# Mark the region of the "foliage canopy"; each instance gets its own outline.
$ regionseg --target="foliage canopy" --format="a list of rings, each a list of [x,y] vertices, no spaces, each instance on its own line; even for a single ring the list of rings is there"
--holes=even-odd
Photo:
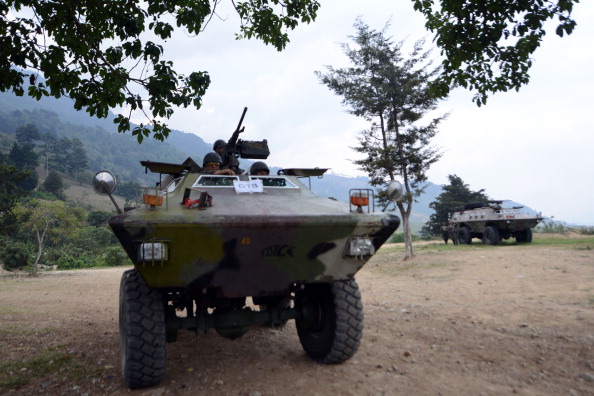
[[[24,230],[33,234],[37,243],[37,255],[33,266],[35,271],[41,258],[47,240],[54,241],[58,240],[61,236],[68,236],[75,231],[80,224],[80,220],[77,216],[77,211],[73,211],[64,201],[46,201],[33,199],[27,202],[18,202],[12,207],[11,211],[19,222]]]
[[[433,85],[434,93],[445,96],[453,86],[460,86],[477,92],[473,99],[479,106],[485,104],[490,93],[503,92],[513,89],[518,90],[529,82],[529,71],[533,62],[531,56],[539,46],[546,33],[545,24],[556,17],[559,21],[554,33],[561,37],[571,34],[577,24],[571,17],[573,6],[580,0],[558,0],[554,1],[532,0],[514,0],[510,1],[490,0],[477,1],[423,0],[413,0],[415,10],[419,11],[425,15],[427,29],[435,33],[435,41],[445,59],[442,64],[443,74]]]
[[[7,0],[0,3],[0,91],[11,90],[21,97],[25,92],[38,99],[44,96],[71,96],[76,110],[85,109],[89,114],[104,118],[108,116],[110,108],[126,106],[131,112],[118,115],[115,120],[120,132],[130,131],[130,113],[135,110],[143,111],[151,125],[140,124],[131,130],[140,142],[151,133],[158,140],[164,140],[171,130],[158,119],[167,119],[173,114],[173,106],[200,108],[203,97],[211,81],[207,71],[195,71],[186,76],[175,71],[173,63],[165,58],[162,43],[171,38],[175,28],[182,28],[192,35],[198,35],[214,15],[221,0],[65,0],[53,1],[31,0]],[[309,23],[315,19],[319,4],[314,0],[247,0],[232,2],[241,20],[239,38],[257,38],[279,50],[283,50],[289,40],[286,30],[295,28],[299,23]]]
[[[108,117],[110,109],[122,106],[130,112],[116,116],[119,132],[131,131],[139,142],[150,135],[163,141],[171,131],[164,122],[172,115],[175,106],[200,108],[203,97],[210,83],[208,71],[195,71],[187,75],[180,74],[165,56],[164,45],[176,29],[184,29],[189,35],[199,35],[216,14],[222,0],[62,0],[54,1],[32,0],[7,0],[0,3],[0,91],[11,90],[18,95],[27,94],[38,99],[44,96],[70,96],[74,101],[74,107],[103,118]],[[444,57],[442,77],[432,83],[433,94],[446,98],[452,87],[461,86],[476,92],[473,99],[478,105],[485,104],[489,94],[516,89],[528,83],[533,54],[545,36],[547,22],[555,18],[559,21],[554,32],[559,36],[570,35],[577,24],[571,17],[576,0],[528,1],[524,0],[498,1],[411,0],[415,9],[425,16],[427,29],[435,33],[435,42]],[[257,38],[281,51],[289,41],[287,32],[300,24],[315,21],[320,4],[317,0],[230,0],[240,19],[238,38]],[[132,127],[129,117],[137,109],[146,115],[147,123]]]

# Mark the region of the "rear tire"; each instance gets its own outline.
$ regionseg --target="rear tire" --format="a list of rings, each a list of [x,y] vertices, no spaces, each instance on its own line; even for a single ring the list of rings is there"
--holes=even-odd
[[[516,234],[516,242],[519,243],[531,243],[532,241],[532,236],[533,236],[531,228],[527,228],[517,233]]]
[[[352,357],[357,352],[362,335],[364,315],[360,292],[356,280],[317,284],[309,284],[296,295],[296,308],[303,314],[296,322],[297,331],[301,343],[306,353],[313,359],[320,363],[327,364],[341,363]]]
[[[162,296],[158,291],[148,287],[136,269],[124,271],[121,281],[119,315],[121,370],[125,384],[131,389],[147,387],[157,385],[162,381],[165,369],[166,339],[165,311]]]
[[[466,227],[461,227],[458,231],[458,240],[459,244],[471,244],[472,237],[471,234],[470,229]]]
[[[499,244],[500,240],[500,236],[498,231],[496,227],[490,226],[486,226],[483,235],[483,243],[486,245],[495,245]]]

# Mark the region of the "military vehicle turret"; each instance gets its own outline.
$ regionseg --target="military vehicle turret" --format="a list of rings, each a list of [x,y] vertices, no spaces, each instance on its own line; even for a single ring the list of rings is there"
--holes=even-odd
[[[499,244],[502,239],[507,239],[514,237],[518,243],[530,243],[532,239],[532,230],[542,219],[541,214],[530,214],[523,210],[523,206],[507,208],[502,207],[504,201],[498,200],[492,200],[485,202],[479,202],[467,203],[463,208],[450,213],[450,220],[448,225],[443,227],[443,231],[453,237],[454,241],[463,244],[470,244],[473,238],[480,238],[484,244],[493,245]]]
[[[191,159],[181,164],[141,161],[142,165],[158,179],[155,186],[143,188],[138,205],[122,211],[111,197],[116,183],[112,174],[106,171],[97,173],[93,180],[96,192],[110,196],[119,213],[110,218],[109,223],[135,267],[123,273],[120,289],[119,323],[122,377],[129,388],[140,388],[159,384],[164,377],[166,343],[175,341],[179,330],[186,329],[198,333],[213,329],[222,336],[233,339],[244,335],[252,324],[279,326],[294,318],[299,339],[306,354],[316,361],[327,364],[340,363],[352,357],[358,349],[363,330],[363,307],[355,275],[399,226],[399,217],[375,209],[374,191],[366,188],[351,190],[348,203],[315,195],[302,180],[309,177],[321,177],[327,169],[282,169],[275,175],[205,175]],[[266,141],[254,142],[237,141],[236,147],[226,148],[238,158],[266,159],[268,152]],[[393,180],[388,192],[392,199],[398,199],[402,191],[401,185]]]

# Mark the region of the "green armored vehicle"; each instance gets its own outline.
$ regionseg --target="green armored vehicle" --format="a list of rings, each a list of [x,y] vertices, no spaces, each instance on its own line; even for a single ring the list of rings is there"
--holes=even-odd
[[[298,335],[305,352],[316,361],[327,364],[344,362],[356,353],[362,336],[363,318],[361,298],[354,276],[399,226],[400,219],[394,215],[375,210],[373,190],[363,188],[349,191],[349,203],[317,196],[303,182],[309,177],[321,177],[326,169],[282,169],[275,175],[216,175],[203,173],[192,160],[180,164],[141,161],[142,166],[155,174],[156,186],[143,188],[141,203],[112,217],[108,222],[134,265],[121,279],[119,316],[122,374],[127,387],[138,388],[159,384],[164,377],[166,342],[175,342],[179,329],[186,329],[198,333],[213,329],[222,336],[233,339],[244,335],[252,324],[281,326],[291,319],[295,320]],[[234,141],[234,156],[242,158],[265,159],[268,154],[267,142],[248,142]],[[115,178],[108,172],[98,172],[93,180],[96,191],[110,196],[115,187]],[[389,187],[389,197],[398,199],[402,191],[400,184],[394,180]]]
[[[499,200],[492,200],[485,202],[477,202],[467,203],[463,208],[450,213],[450,223],[443,228],[444,232],[448,232],[450,236],[454,235],[453,241],[462,244],[470,244],[473,238],[480,238],[484,244],[493,245],[499,244],[502,239],[507,239],[514,237],[518,243],[530,243],[532,239],[532,230],[542,219],[541,214],[530,214],[523,210],[523,206],[506,208],[502,207],[503,201]]]

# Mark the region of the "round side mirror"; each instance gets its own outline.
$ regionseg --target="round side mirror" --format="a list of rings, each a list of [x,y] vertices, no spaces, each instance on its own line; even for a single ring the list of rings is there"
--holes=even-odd
[[[116,180],[114,175],[108,171],[101,171],[96,173],[92,180],[93,187],[96,193],[103,195],[107,195],[112,194],[116,187]]]
[[[387,189],[387,193],[388,199],[389,199],[395,202],[400,200],[403,196],[403,188],[402,184],[395,180],[392,180],[388,185]]]

